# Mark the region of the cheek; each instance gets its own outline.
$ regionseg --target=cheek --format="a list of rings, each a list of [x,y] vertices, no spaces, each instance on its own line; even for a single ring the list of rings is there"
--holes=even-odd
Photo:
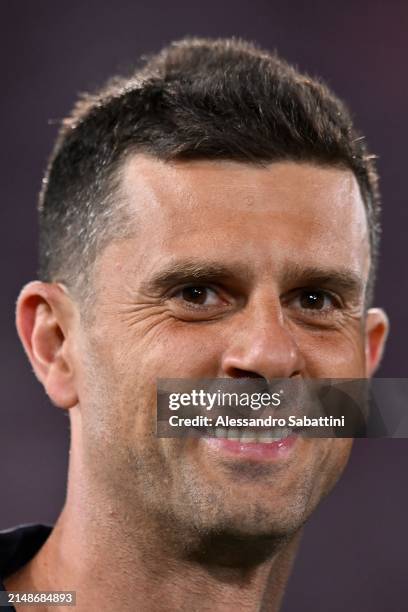
[[[352,449],[353,443],[353,439],[337,439],[331,441],[336,451],[334,456],[332,465],[327,478],[323,494],[325,496],[329,494],[335,486],[341,477],[348,463]]]
[[[308,373],[311,377],[322,378],[365,378],[365,358],[364,335],[360,330],[345,330],[340,333],[336,332],[315,332],[307,335],[303,334],[297,341],[299,348],[304,356]]]
[[[218,327],[210,324],[188,324],[178,321],[173,321],[166,329],[161,330],[159,337],[146,337],[134,351],[134,358],[140,365],[140,371],[143,375],[143,379],[155,383],[157,378],[213,378],[218,375],[223,343]]]
[[[219,339],[214,334],[215,327],[207,326],[181,326],[179,322],[142,335],[130,329],[118,341],[119,335],[115,337],[112,329],[110,334],[93,336],[83,348],[83,358],[81,368],[83,380],[81,398],[84,407],[89,406],[89,419],[93,421],[98,420],[101,427],[105,428],[107,435],[133,440],[143,434],[156,432],[156,386],[158,378],[213,378],[217,376],[220,350]]]
[[[342,473],[348,461],[352,449],[353,439],[349,438],[339,438],[335,439],[334,438],[323,441],[327,443],[327,449],[325,454],[324,463],[327,467],[327,484],[328,490],[330,490]]]
[[[353,440],[348,437],[343,439],[309,439],[304,442],[312,446],[314,451],[315,463],[313,470],[315,480],[314,485],[314,494],[311,499],[313,506],[317,505],[318,502],[330,492],[342,474],[347,464],[352,448]]]

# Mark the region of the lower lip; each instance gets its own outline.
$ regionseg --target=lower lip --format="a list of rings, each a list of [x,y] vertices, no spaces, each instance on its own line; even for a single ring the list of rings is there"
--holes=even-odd
[[[208,446],[215,451],[237,456],[241,458],[255,461],[264,460],[269,460],[286,458],[292,450],[298,437],[295,433],[286,438],[272,442],[263,443],[255,442],[243,442],[236,440],[232,440],[221,438],[201,438]]]

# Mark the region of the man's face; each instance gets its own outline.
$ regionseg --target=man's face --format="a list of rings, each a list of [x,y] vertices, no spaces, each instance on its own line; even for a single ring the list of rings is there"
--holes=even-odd
[[[369,247],[366,215],[354,174],[346,170],[285,161],[262,167],[241,163],[204,161],[168,163],[137,155],[127,162],[123,170],[122,189],[135,230],[130,237],[110,243],[97,258],[93,274],[95,295],[90,319],[85,318],[77,339],[76,364],[80,419],[85,456],[97,482],[126,503],[129,513],[144,508],[149,517],[177,521],[185,530],[213,532],[228,529],[244,535],[281,534],[295,532],[335,482],[345,466],[351,447],[350,439],[298,439],[287,451],[255,461],[210,444],[206,438],[165,439],[156,437],[156,379],[161,378],[223,378],[249,376],[264,377],[361,378],[367,376],[364,295],[369,270]]]

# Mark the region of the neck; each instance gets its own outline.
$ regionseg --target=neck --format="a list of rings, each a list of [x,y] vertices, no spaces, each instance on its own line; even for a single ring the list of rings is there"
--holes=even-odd
[[[238,538],[229,533],[198,540],[193,544],[187,537],[180,548],[162,533],[144,511],[138,517],[128,514],[119,501],[113,502],[111,497],[102,495],[90,487],[78,487],[75,483],[84,482],[83,471],[80,479],[70,477],[66,504],[48,540],[31,562],[4,582],[8,590],[76,590],[76,611],[83,612],[92,609],[104,611],[114,609],[129,611],[147,609],[151,612],[210,609],[214,612],[229,612],[235,608],[245,612],[278,612],[299,542],[300,531],[289,539],[275,543]],[[243,557],[243,548],[248,554]]]

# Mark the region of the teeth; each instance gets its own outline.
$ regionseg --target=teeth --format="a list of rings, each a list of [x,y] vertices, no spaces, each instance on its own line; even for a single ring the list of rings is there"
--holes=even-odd
[[[276,428],[268,432],[272,440],[273,439],[280,439],[288,437],[291,433],[291,430],[288,428]]]
[[[268,432],[262,432],[258,433],[257,441],[263,443],[269,443],[276,440],[272,436],[272,432],[266,431]]]
[[[231,440],[239,440],[242,432],[239,429],[235,428],[232,428],[228,429],[228,439]]]
[[[222,438],[230,440],[241,441],[245,443],[257,442],[260,443],[272,443],[286,438],[292,434],[292,430],[289,428],[279,428],[255,431],[256,430],[248,430],[237,428],[231,428],[217,427],[215,430],[215,438]]]
[[[216,427],[215,430],[215,437],[218,438],[227,438],[228,436],[228,429],[223,427]]]
[[[288,428],[277,428],[277,429],[258,432],[258,441],[262,443],[269,443],[284,439],[291,435],[292,431]]]
[[[247,431],[244,430],[241,434],[240,439],[244,442],[257,442],[258,440],[258,436],[256,431],[251,431],[247,430]]]

